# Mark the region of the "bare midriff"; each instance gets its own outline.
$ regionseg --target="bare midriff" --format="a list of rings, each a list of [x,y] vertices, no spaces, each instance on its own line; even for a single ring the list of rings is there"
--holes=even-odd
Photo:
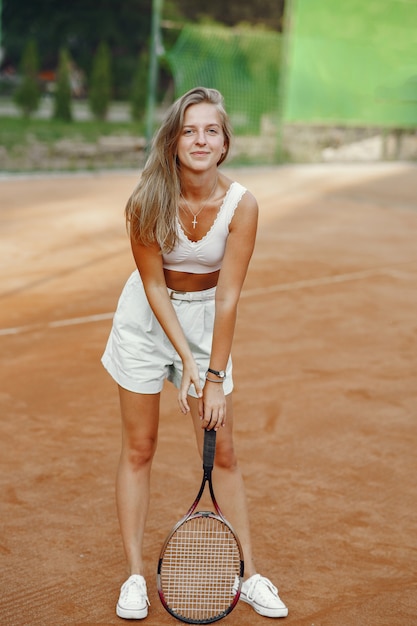
[[[196,274],[164,269],[165,278],[167,287],[176,291],[187,292],[201,291],[215,287],[217,284],[220,270],[204,274]]]

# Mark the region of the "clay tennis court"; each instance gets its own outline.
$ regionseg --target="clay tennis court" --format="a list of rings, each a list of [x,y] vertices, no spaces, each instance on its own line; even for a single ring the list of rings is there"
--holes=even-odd
[[[234,348],[236,439],[247,488],[258,569],[277,584],[290,613],[283,623],[304,626],[410,626],[417,623],[417,167],[410,164],[322,165],[233,170],[229,173],[256,194],[261,208],[258,242],[242,298]],[[0,308],[1,510],[0,626],[115,625],[125,623],[114,615],[119,588],[126,574],[114,503],[114,479],[119,450],[119,414],[116,387],[99,362],[119,293],[133,266],[123,220],[123,207],[138,177],[130,172],[2,179],[0,221],[1,304]],[[201,480],[201,464],[195,452],[191,423],[177,409],[175,391],[168,386],[163,400],[159,447],[154,464],[150,517],[146,535],[147,576],[151,605],[146,623],[162,626],[176,623],[159,602],[156,589],[156,565],[161,543],[173,523],[188,509]],[[241,602],[223,623],[233,626],[255,626],[269,622]]]

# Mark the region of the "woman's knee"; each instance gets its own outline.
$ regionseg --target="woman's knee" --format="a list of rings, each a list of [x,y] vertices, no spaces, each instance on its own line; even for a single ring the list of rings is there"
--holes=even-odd
[[[122,453],[130,466],[135,472],[151,464],[156,450],[157,441],[156,437],[143,437],[139,439],[130,439],[124,442]]]
[[[232,442],[223,442],[222,444],[218,443],[216,447],[215,466],[221,469],[229,470],[233,471],[237,469],[237,459]]]

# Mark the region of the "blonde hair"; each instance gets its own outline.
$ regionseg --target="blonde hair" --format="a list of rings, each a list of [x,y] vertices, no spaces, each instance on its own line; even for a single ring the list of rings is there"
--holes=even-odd
[[[231,127],[224,105],[223,97],[219,91],[203,87],[197,87],[187,92],[172,104],[153,140],[150,153],[139,181],[128,201],[125,210],[125,214],[128,231],[133,239],[146,245],[157,242],[163,252],[172,250],[177,241],[177,225],[176,220],[181,189],[180,180],[180,164],[177,158],[177,144],[182,131],[185,112],[189,106],[205,102],[215,105],[220,116],[225,150],[218,163],[219,166],[226,158],[229,152],[231,137]]]

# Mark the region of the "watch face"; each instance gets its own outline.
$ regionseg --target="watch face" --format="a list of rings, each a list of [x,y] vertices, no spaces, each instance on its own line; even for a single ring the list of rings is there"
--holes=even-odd
[[[208,371],[222,379],[226,378],[226,372],[223,370],[219,371],[215,370],[209,368]]]

